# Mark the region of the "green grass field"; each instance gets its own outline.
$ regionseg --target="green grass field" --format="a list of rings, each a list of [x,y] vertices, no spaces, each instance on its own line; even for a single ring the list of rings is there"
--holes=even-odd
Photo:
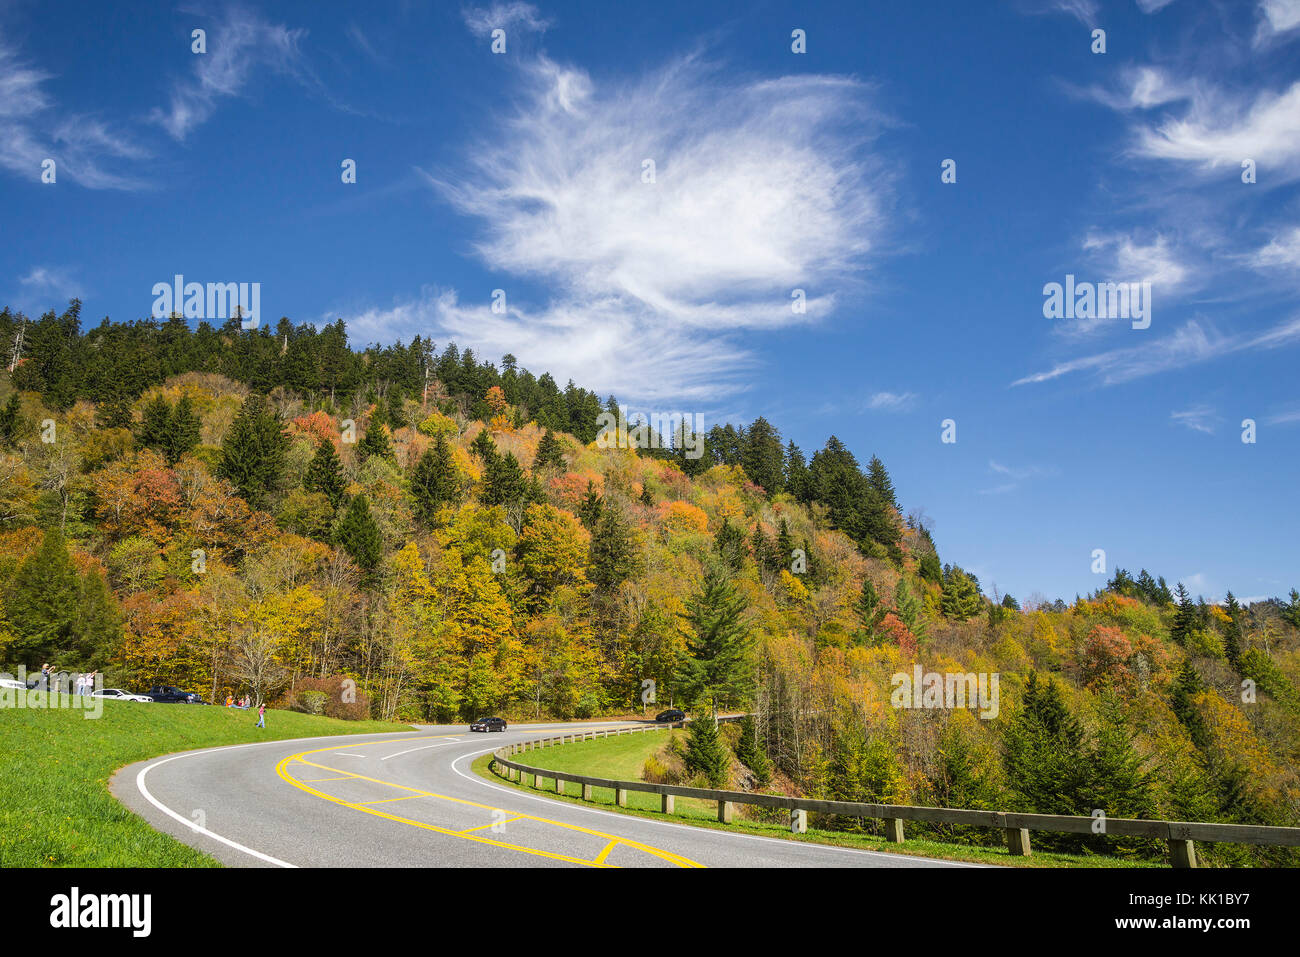
[[[89,720],[77,709],[0,709],[0,867],[79,866],[131,867],[218,866],[215,860],[157,831],[116,801],[106,785],[114,770],[140,760],[184,750],[289,738],[412,730],[407,726],[378,722],[350,722],[284,711],[267,711],[267,729],[256,729],[256,713],[218,707],[104,701],[102,717]]]
[[[1095,855],[1084,856],[1038,851],[1027,858],[1011,856],[1004,847],[983,847],[909,838],[903,845],[891,844],[879,836],[817,829],[810,818],[808,833],[794,836],[782,822],[743,819],[740,807],[730,826],[716,821],[717,803],[678,797],[672,820],[704,827],[734,830],[770,837],[894,853],[919,855],[943,859],[1012,866],[1061,867],[1141,867],[1160,866],[1157,862],[1129,860]],[[532,767],[617,780],[641,780],[644,761],[663,747],[670,734],[683,732],[648,732],[548,747],[515,755],[514,761]],[[621,813],[662,818],[659,795],[629,791],[625,808],[616,807],[612,789],[594,788],[592,803]],[[491,755],[483,755],[471,765],[474,771],[499,783],[534,791],[533,785],[514,784],[488,770]],[[563,796],[553,794],[553,779],[543,778],[543,788],[553,799],[581,803],[578,785],[565,784],[570,793]]]

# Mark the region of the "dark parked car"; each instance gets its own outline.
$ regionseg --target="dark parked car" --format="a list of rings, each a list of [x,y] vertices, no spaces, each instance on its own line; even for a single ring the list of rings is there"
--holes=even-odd
[[[472,723],[469,730],[472,732],[505,732],[507,728],[507,723],[504,719],[497,717],[487,717],[478,720]]]
[[[659,713],[656,717],[656,722],[667,723],[673,723],[685,720],[686,716],[682,710],[678,709],[669,709]]]
[[[154,686],[147,694],[154,702],[163,703],[187,703],[200,704],[204,703],[200,695],[185,691],[179,688],[167,686]]]

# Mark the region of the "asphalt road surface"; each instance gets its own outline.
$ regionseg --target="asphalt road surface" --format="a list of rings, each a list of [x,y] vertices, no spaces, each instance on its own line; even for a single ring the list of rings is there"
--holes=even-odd
[[[611,866],[634,867],[862,867],[977,866],[905,855],[845,849],[694,827],[664,819],[643,818],[556,800],[483,779],[469,769],[476,757],[509,742],[541,737],[563,729],[617,727],[618,723],[514,726],[507,733],[470,733],[465,726],[423,726],[419,732],[288,740],[193,751],[137,763],[117,772],[109,786],[119,799],[155,827],[231,866],[328,867],[472,867]]]

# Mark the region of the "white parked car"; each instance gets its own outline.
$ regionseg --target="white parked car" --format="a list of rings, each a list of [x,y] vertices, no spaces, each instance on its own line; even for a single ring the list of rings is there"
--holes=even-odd
[[[120,689],[110,688],[106,688],[97,692],[93,692],[88,696],[107,698],[118,700],[146,703],[153,703],[153,699],[143,695],[134,694]]]
[[[17,690],[27,690],[26,684],[13,678],[8,676],[0,677],[0,687]]]

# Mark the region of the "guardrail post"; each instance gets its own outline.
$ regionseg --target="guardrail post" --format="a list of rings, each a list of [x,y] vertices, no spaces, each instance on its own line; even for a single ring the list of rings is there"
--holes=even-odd
[[[554,780],[554,789],[556,794],[563,795],[565,794],[564,781],[557,777]]]
[[[790,829],[792,833],[802,834],[807,832],[807,814],[806,810],[800,809],[791,809],[790,816]]]
[[[582,799],[585,801],[591,801],[593,798],[593,786],[588,783],[582,783]]]
[[[625,807],[627,804],[627,790],[622,788],[615,788],[615,798],[617,806]]]
[[[1005,834],[1009,852],[1013,856],[1030,856],[1032,852],[1029,832],[1028,828],[1005,828]]]
[[[1169,839],[1171,865],[1176,868],[1197,868],[1198,866],[1193,840]]]
[[[722,800],[718,800],[718,821],[722,823],[728,824],[732,823],[734,811],[734,806],[733,802]]]
[[[534,774],[533,779],[533,787],[540,790],[543,786],[543,778],[541,774]]]
[[[904,843],[904,831],[903,820],[899,818],[884,818],[886,840],[891,843]]]
[[[518,780],[519,773],[516,768],[510,767],[512,768],[508,768],[508,781],[514,782]]]
[[[675,807],[675,796],[670,794],[661,794],[661,812],[665,814],[670,814],[674,813]]]

